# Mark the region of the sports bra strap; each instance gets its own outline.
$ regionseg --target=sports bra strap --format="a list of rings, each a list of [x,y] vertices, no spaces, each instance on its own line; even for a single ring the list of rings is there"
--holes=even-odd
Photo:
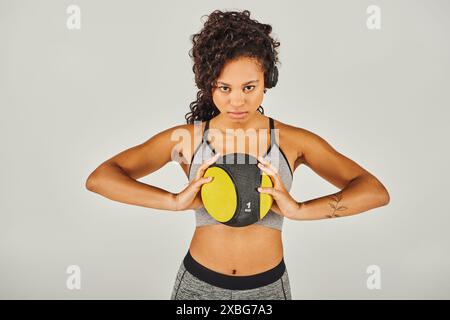
[[[212,145],[211,145],[207,139],[207,136],[209,128],[209,121],[211,120],[207,120],[205,126],[202,139],[202,145],[204,141],[205,142],[206,142],[212,150],[212,151],[215,156],[216,152],[216,151]]]
[[[270,117],[269,116],[270,130],[270,139],[271,147],[275,144],[276,140],[275,142],[275,135],[274,124],[274,120]]]

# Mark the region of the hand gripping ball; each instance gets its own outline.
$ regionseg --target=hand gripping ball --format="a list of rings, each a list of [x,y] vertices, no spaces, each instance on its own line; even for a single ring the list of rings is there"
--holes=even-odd
[[[225,154],[205,170],[204,177],[214,177],[212,181],[202,185],[201,190],[201,196],[206,212],[216,220],[226,225],[234,227],[243,227],[254,223],[264,218],[272,206],[273,200],[271,195],[258,192],[257,187],[273,187],[272,181],[269,176],[260,169],[257,165],[258,162],[256,158],[248,154],[240,153]]]

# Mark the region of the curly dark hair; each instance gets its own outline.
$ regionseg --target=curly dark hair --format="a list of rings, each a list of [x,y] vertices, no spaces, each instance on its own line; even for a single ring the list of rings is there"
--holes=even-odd
[[[208,18],[200,32],[191,36],[193,46],[189,53],[194,63],[192,69],[195,75],[195,81],[198,88],[197,100],[190,103],[190,112],[185,115],[187,123],[192,124],[195,120],[206,121],[221,113],[214,104],[212,97],[212,91],[223,66],[229,61],[241,57],[256,58],[264,72],[264,82],[268,84],[268,73],[270,66],[278,62],[278,53],[275,49],[281,44],[268,35],[273,31],[271,25],[260,23],[256,20],[250,18],[250,13],[247,9],[241,12],[235,11],[225,11],[216,10],[207,16]],[[264,110],[261,105],[257,110],[264,115]]]

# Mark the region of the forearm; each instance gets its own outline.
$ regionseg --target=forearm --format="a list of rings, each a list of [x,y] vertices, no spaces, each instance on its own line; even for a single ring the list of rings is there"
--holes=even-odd
[[[375,178],[371,176],[362,176],[353,180],[344,188],[340,191],[332,194],[303,202],[299,202],[299,208],[291,218],[294,220],[313,220],[334,218],[353,215],[378,207],[385,205],[389,202],[389,196],[383,185]]]
[[[99,194],[109,199],[120,202],[134,205],[165,210],[174,210],[175,208],[174,194],[163,189],[137,181],[128,176],[119,166],[110,164],[112,165],[106,165],[102,168],[98,168],[91,178],[90,176],[86,187],[91,191]]]

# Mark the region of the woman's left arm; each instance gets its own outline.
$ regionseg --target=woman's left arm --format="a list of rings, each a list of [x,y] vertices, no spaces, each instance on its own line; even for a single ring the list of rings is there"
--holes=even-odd
[[[377,207],[387,205],[390,200],[389,193],[382,183],[373,175],[352,160],[335,150],[329,143],[319,136],[305,129],[296,128],[296,137],[295,141],[298,152],[298,159],[320,176],[340,189],[338,192],[299,203],[289,195],[274,167],[270,168],[270,163],[260,166],[266,173],[272,176],[275,188],[261,188],[261,192],[271,194],[277,201],[273,208],[275,212],[294,220],[314,220],[348,216],[364,212]]]

